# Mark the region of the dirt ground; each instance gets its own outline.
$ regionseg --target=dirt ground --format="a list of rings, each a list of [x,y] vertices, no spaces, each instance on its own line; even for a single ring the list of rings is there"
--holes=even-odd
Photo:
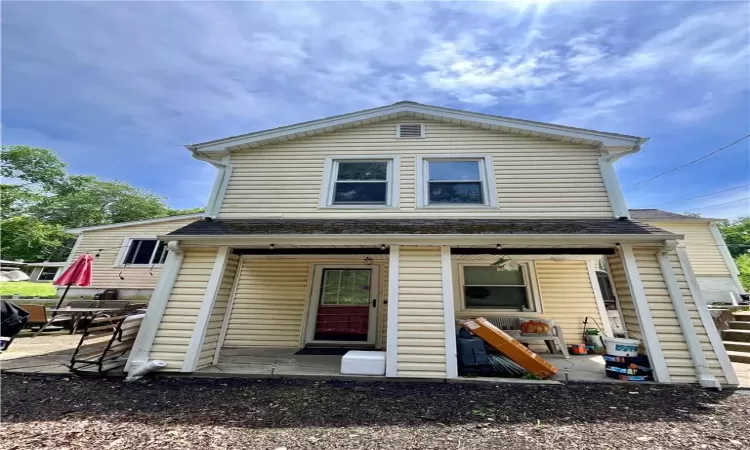
[[[453,383],[337,382],[276,380],[155,378],[128,384],[119,379],[86,379],[62,377],[2,375],[2,423],[0,439],[1,449],[78,448],[151,449],[468,449],[516,448],[617,449],[626,448],[733,449],[750,448],[750,395],[746,392],[710,392],[696,388],[648,385],[571,384],[566,386],[502,385]]]

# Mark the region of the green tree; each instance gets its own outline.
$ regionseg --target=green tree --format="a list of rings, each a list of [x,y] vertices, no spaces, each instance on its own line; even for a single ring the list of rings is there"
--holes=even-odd
[[[200,208],[188,210],[175,210],[168,207],[164,198],[120,181],[106,181],[90,175],[67,175],[65,164],[50,150],[29,146],[16,145],[1,147],[0,174],[11,183],[0,184],[0,227],[1,255],[3,259],[23,259],[27,261],[35,261],[44,259],[65,260],[74,240],[73,237],[64,233],[64,229],[123,222],[201,212]]]
[[[724,239],[733,258],[736,258],[744,254],[750,253],[750,217],[743,217],[733,221],[718,226]]]
[[[64,231],[63,226],[50,224],[32,217],[15,217],[0,221],[0,249],[3,259],[34,261],[50,259],[64,260],[67,255],[61,255],[61,249],[71,246],[75,239]]]
[[[65,179],[66,171],[66,166],[52,151],[42,148],[20,145],[0,146],[0,175],[5,179],[13,179],[18,180],[25,185],[38,185],[48,188],[61,182]]]
[[[738,268],[740,281],[746,291],[750,291],[750,254],[746,253],[736,258],[735,262]]]

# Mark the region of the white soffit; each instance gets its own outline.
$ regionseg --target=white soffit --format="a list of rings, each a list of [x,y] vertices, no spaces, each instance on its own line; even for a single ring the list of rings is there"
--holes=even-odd
[[[394,119],[405,118],[446,122],[483,129],[517,134],[525,136],[545,138],[573,143],[599,146],[604,150],[615,152],[630,150],[646,142],[646,138],[565,126],[533,121],[484,114],[409,102],[399,102],[390,105],[262,131],[195,144],[186,145],[186,149],[204,154],[224,153],[242,149],[249,149],[272,143],[296,139]]]

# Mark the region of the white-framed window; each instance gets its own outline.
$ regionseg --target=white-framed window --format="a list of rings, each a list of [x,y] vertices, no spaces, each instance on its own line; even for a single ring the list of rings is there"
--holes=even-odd
[[[323,207],[354,208],[379,208],[396,206],[398,202],[398,158],[366,157],[344,157],[340,158],[327,158],[326,162],[324,186],[320,203]]]
[[[460,288],[461,307],[465,310],[500,311],[540,312],[540,307],[532,276],[532,269],[529,263],[520,263],[511,270],[499,270],[494,266],[486,265],[458,264]]]
[[[57,275],[58,269],[57,267],[43,267],[39,274],[37,278],[38,281],[53,281]]]
[[[418,207],[497,207],[497,197],[492,166],[492,160],[490,156],[482,156],[448,157],[437,156],[433,157],[419,157],[417,163]]]
[[[118,265],[123,266],[127,266],[140,265],[145,266],[160,265],[164,263],[168,252],[166,242],[160,241],[155,238],[142,238],[129,238],[124,241],[118,259]]]

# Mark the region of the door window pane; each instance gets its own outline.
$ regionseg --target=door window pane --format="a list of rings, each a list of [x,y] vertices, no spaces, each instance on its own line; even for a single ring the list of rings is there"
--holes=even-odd
[[[323,272],[323,278],[321,292],[321,305],[368,305],[370,301],[370,289],[371,271],[366,269],[325,269]]]

